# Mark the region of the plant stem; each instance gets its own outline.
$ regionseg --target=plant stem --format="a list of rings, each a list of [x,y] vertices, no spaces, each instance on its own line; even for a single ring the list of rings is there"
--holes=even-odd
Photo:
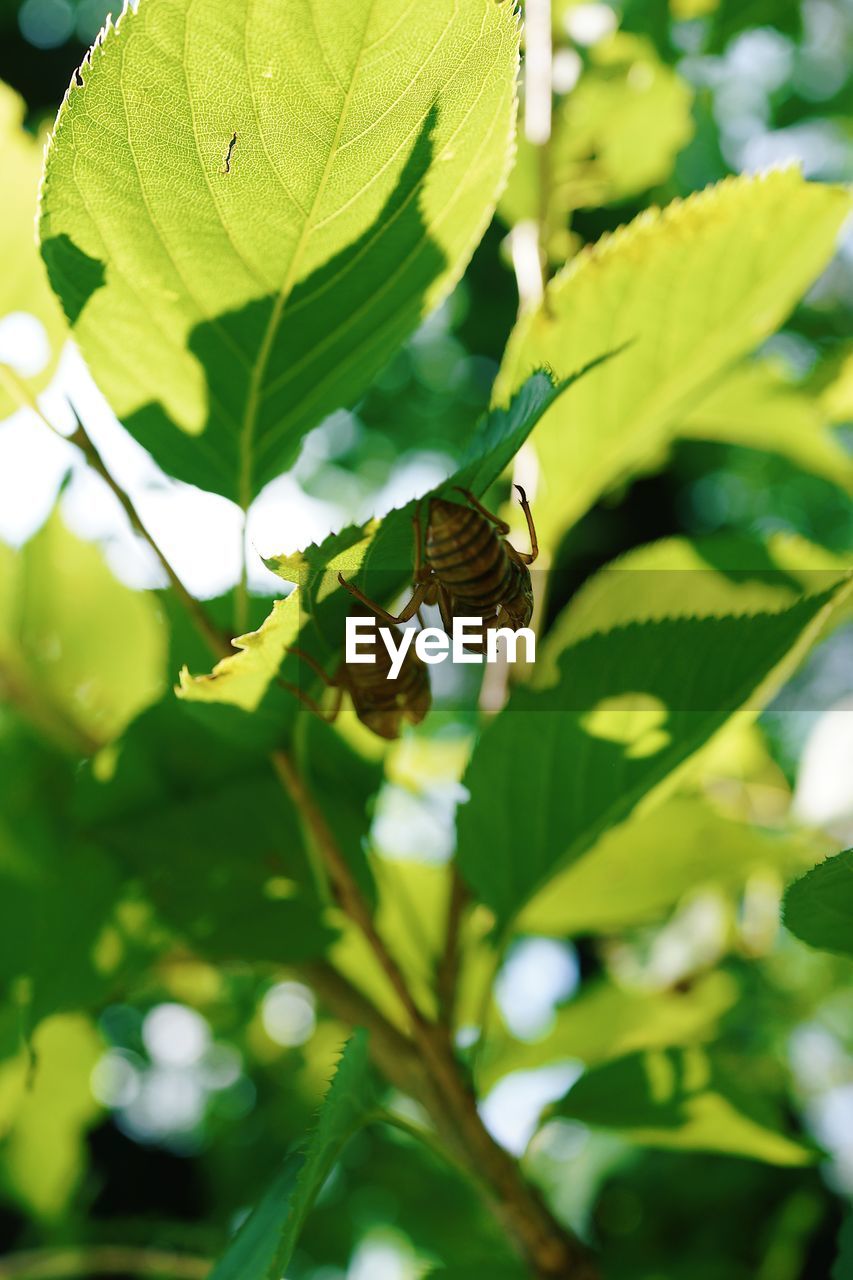
[[[212,1264],[209,1259],[165,1251],[117,1245],[89,1245],[85,1246],[26,1251],[12,1254],[0,1261],[0,1280],[57,1280],[61,1277],[83,1277],[124,1274],[142,1277],[161,1277],[173,1280],[203,1280],[209,1274]]]
[[[456,993],[460,962],[460,931],[469,897],[468,890],[454,863],[451,872],[452,878],[447,913],[444,948],[436,967],[435,982],[440,1022],[451,1036],[454,1024]]]
[[[232,651],[229,641],[214,625],[203,606],[186,588],[152,534],[142,520],[129,496],[115,480],[81,422],[74,409],[77,425],[75,431],[67,438],[81,450],[90,466],[99,474],[119,501],[132,527],[146,542],[155,554],[169,581],[171,588],[190,617],[199,633],[215,655],[221,658],[229,655]]]
[[[240,576],[236,587],[235,598],[234,627],[236,636],[242,636],[248,629],[248,560],[246,544],[247,528],[247,512],[245,508],[242,513],[240,544]]]
[[[556,1222],[535,1189],[524,1178],[516,1161],[489,1135],[478,1112],[476,1098],[462,1072],[444,1028],[426,1018],[411,995],[406,980],[374,924],[370,909],[324,816],[289,755],[281,749],[271,753],[273,767],[294,804],[325,865],[341,907],[362,932],[395,991],[410,1021],[412,1039],[441,1101],[441,1121],[454,1127],[466,1167],[489,1191],[490,1200],[507,1233],[514,1240],[536,1276],[544,1280],[593,1280],[594,1273],[581,1245]]]
[[[75,431],[68,437],[59,431],[44,413],[30,389],[11,367],[0,363],[0,383],[6,385],[21,407],[31,410],[51,433],[79,448],[88,463],[105,482],[119,502],[134,530],[151,548],[166,575],[171,587],[207,645],[217,657],[228,656],[232,651],[229,641],[214,625],[202,605],[186,588],[157,542],[141,518],[130,497],[112,475],[85,429],[74,406],[70,405],[76,421]]]

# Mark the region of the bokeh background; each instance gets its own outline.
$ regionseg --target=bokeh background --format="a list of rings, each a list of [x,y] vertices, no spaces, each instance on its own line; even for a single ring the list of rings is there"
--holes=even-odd
[[[762,872],[744,885],[693,890],[664,926],[637,931],[610,947],[533,938],[516,943],[499,978],[497,1015],[521,1044],[534,1043],[595,976],[605,972],[626,990],[655,993],[718,967],[741,986],[727,1033],[752,1055],[752,1089],[784,1064],[802,1123],[828,1154],[814,1170],[785,1170],[719,1156],[642,1151],[573,1123],[555,1121],[540,1133],[526,1157],[568,1220],[599,1235],[619,1275],[700,1280],[818,1280],[829,1275],[837,1232],[853,1193],[853,1006],[849,966],[776,936],[777,882]],[[319,1014],[314,992],[301,981],[219,970],[190,958],[155,969],[128,1001],[105,1007],[94,1042],[87,1027],[65,1035],[61,1074],[40,1080],[0,1157],[0,1251],[80,1240],[160,1244],[212,1256],[314,1109],[343,1029]],[[643,210],[737,173],[796,158],[809,178],[853,180],[853,0],[627,0],[622,4],[554,2],[554,87],[578,112],[552,221],[554,257],[562,258]],[[344,524],[396,506],[446,474],[485,406],[518,305],[519,253],[508,232],[524,216],[524,186],[514,180],[460,287],[395,358],[363,402],[313,430],[295,467],[261,494],[250,515],[247,539],[258,617],[278,585],[255,555],[294,550]],[[568,534],[554,561],[549,609],[556,612],[595,570],[626,550],[669,535],[797,533],[838,556],[853,554],[853,505],[831,475],[804,471],[793,455],[698,439],[681,441],[644,476],[609,495]],[[312,1217],[293,1276],[315,1280],[412,1280],[434,1248],[490,1241],[494,1230],[467,1189],[403,1136],[370,1132],[355,1140]],[[853,843],[853,632],[838,630],[763,717],[725,802],[772,822],[790,813],[827,834],[827,847]],[[204,599],[227,594],[240,576],[241,515],[229,502],[167,479],[116,423],[74,350],[67,349],[42,405],[53,422],[70,430],[68,396],[188,587]],[[101,481],[30,413],[0,423],[0,540],[17,549],[36,536],[44,549],[58,515],[74,536],[100,547],[114,576],[133,589],[164,586],[160,570]],[[765,351],[788,390],[784,412],[810,414],[853,450],[853,237],[848,237],[828,270]],[[67,83],[108,10],[100,0],[0,0],[0,77],[26,101],[26,126],[37,136],[50,124]],[[459,761],[426,740],[400,751],[378,805],[373,834],[379,855],[398,868],[416,903],[431,868],[451,856]],[[495,1086],[484,1106],[492,1130],[515,1151],[523,1152],[542,1104],[559,1096],[581,1068],[570,1062],[508,1075]],[[44,338],[31,316],[0,316],[0,356],[30,373],[47,354]],[[630,91],[645,84],[654,94],[653,116],[631,132]]]

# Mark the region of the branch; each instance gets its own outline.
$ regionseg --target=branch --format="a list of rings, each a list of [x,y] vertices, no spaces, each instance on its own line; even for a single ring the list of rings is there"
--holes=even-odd
[[[67,439],[81,450],[88,463],[102,478],[120,503],[132,527],[146,542],[156,556],[168,579],[172,589],[203,639],[215,656],[220,658],[230,655],[233,651],[228,639],[216,628],[203,606],[188,590],[180,579],[166,556],[138,513],[130,497],[112,475],[85,429],[76,411],[72,405],[76,423],[75,431]]]
[[[84,1277],[123,1274],[142,1277],[168,1277],[172,1280],[205,1280],[213,1266],[209,1259],[165,1251],[116,1245],[86,1246],[27,1251],[11,1254],[0,1261],[0,1280],[56,1280],[60,1277]]]
[[[51,433],[79,448],[88,463],[105,482],[119,502],[133,528],[152,550],[164,571],[174,592],[204,641],[218,659],[230,655],[233,651],[228,639],[216,628],[201,604],[186,588],[152,534],[143,521],[129,496],[112,475],[85,429],[73,405],[69,404],[76,423],[75,431],[67,437],[55,427],[42,410],[37,399],[28,386],[10,366],[0,362],[0,384],[5,385],[20,406],[33,412]]]
[[[544,1280],[594,1280],[595,1273],[581,1244],[558,1224],[535,1189],[524,1178],[516,1161],[490,1136],[479,1114],[476,1098],[462,1072],[444,1028],[427,1020],[411,995],[406,980],[374,924],[371,911],[330,828],[293,761],[284,750],[273,751],[270,761],[301,817],[323,863],[342,908],[362,932],[398,996],[411,1024],[411,1041],[420,1055],[428,1081],[429,1099],[426,1104],[439,1130],[454,1133],[454,1147],[475,1181],[487,1187],[491,1204],[508,1235],[514,1240],[536,1276]]]
[[[444,947],[436,967],[435,984],[439,1013],[439,1020],[448,1032],[452,1033],[454,1022],[456,995],[460,963],[460,931],[469,897],[469,892],[454,862],[451,872],[452,878],[448,905]]]

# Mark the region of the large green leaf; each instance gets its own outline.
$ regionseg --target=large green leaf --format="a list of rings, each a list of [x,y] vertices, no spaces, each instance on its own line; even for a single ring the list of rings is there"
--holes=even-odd
[[[15,316],[18,334],[6,329],[0,349],[0,420],[22,403],[17,384],[4,376],[2,353],[17,356],[10,364],[15,373],[24,380],[30,394],[36,393],[46,385],[54,371],[66,330],[61,311],[49,289],[44,267],[39,257],[33,230],[43,151],[42,142],[22,128],[26,104],[7,86],[0,81],[0,170],[3,174],[3,198],[0,204],[0,243],[3,247],[3,270],[0,276],[0,325],[7,316]],[[37,320],[44,330],[45,349],[39,354],[39,344],[20,323],[29,324],[29,316]]]
[[[128,958],[124,942],[115,929],[115,911],[122,894],[122,882],[116,870],[101,850],[78,839],[70,827],[68,816],[75,767],[68,758],[40,744],[7,714],[0,715],[0,990],[8,1007],[17,1006],[22,1014],[21,1030],[28,1031],[49,1014],[91,1007],[104,998]]]
[[[806,183],[796,171],[786,169],[755,178],[731,179],[660,212],[650,209],[625,228],[583,251],[550,283],[542,308],[520,319],[506,354],[496,393],[500,400],[535,367],[547,362],[559,376],[599,352],[630,344],[618,357],[569,390],[538,427],[534,441],[543,473],[536,499],[537,520],[543,545],[548,548],[606,490],[641,467],[653,465],[708,385],[727,366],[771,334],[830,258],[838,231],[851,206],[844,190]]]
[[[822,477],[853,493],[853,458],[829,428],[820,402],[795,387],[769,362],[751,362],[738,367],[707,394],[681,421],[677,434],[684,439],[715,441],[754,448],[782,455],[801,469]]]
[[[55,512],[43,528],[17,553],[0,543],[0,691],[41,729],[71,750],[89,752],[118,735],[135,715],[159,696],[164,684],[167,635],[154,597],[129,589],[112,575],[98,547],[75,538]]]
[[[817,1154],[784,1133],[772,1108],[758,1092],[739,1084],[735,1075],[712,1059],[696,1045],[686,1049],[659,1050],[631,1055],[597,1067],[582,1076],[552,1113],[618,1132],[641,1145],[715,1152],[743,1156],[783,1166],[811,1164]]]
[[[256,491],[291,462],[304,433],[330,411],[359,397],[393,350],[455,283],[487,224],[509,163],[519,34],[513,5],[492,0],[443,0],[415,9],[404,0],[255,0],[143,0],[100,39],[69,89],[50,145],[42,203],[41,240],[49,274],[91,370],[119,416],[167,471],[248,505]]]
[[[785,899],[784,918],[786,926],[797,936],[811,946],[853,957],[853,850],[848,850],[825,860],[788,888]]]
[[[605,833],[588,854],[551,880],[522,912],[518,926],[531,932],[560,936],[591,933],[615,933],[627,927],[659,920],[685,893],[705,885],[740,886],[756,869],[777,869],[785,878],[813,864],[817,852],[811,840],[790,834],[766,831],[723,817],[697,796],[677,796]]]
[[[578,639],[554,655],[559,679],[549,688],[519,688],[483,734],[464,779],[472,797],[459,813],[457,856],[462,873],[480,898],[506,923],[550,877],[579,858],[609,829],[625,819],[642,799],[655,791],[738,712],[755,713],[792,669],[851,590],[847,582],[776,612],[741,616],[664,619],[624,625]]]
[[[531,1043],[506,1039],[493,1041],[479,1074],[483,1089],[510,1072],[530,1070],[552,1063],[574,1059],[592,1065],[641,1050],[682,1046],[711,1040],[722,1017],[738,999],[738,984],[726,973],[711,973],[701,978],[687,990],[644,991],[623,989],[604,979],[583,988],[579,996],[557,1010],[554,1023],[547,1035]]]
[[[276,1179],[212,1271],[209,1280],[279,1280],[290,1262],[305,1220],[345,1144],[359,1128],[369,1121],[374,1111],[375,1103],[370,1077],[366,1032],[357,1032],[347,1045],[321,1110],[317,1124],[303,1153],[290,1156]]]

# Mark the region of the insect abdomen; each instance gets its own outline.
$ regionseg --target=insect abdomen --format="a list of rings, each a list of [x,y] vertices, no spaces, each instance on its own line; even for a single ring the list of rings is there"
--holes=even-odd
[[[437,499],[431,506],[426,545],[426,558],[441,583],[448,588],[456,603],[470,606],[476,612],[497,606],[507,588],[511,574],[511,563],[501,540],[488,522],[476,510]]]

